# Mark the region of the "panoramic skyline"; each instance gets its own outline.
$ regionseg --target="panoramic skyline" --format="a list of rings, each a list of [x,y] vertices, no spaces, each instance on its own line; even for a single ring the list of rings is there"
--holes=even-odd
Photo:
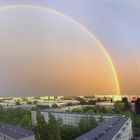
[[[22,85],[29,85],[34,87],[38,86],[43,89],[48,86],[57,89],[58,93],[50,92],[53,94],[61,94],[62,87],[68,87],[69,91],[73,93],[73,95],[99,93],[114,93],[118,92],[114,74],[110,65],[107,59],[96,40],[92,40],[90,36],[74,24],[60,16],[32,8],[20,8],[20,6],[24,5],[28,6],[32,5],[51,9],[60,12],[79,23],[95,36],[103,45],[108,52],[116,69],[117,76],[118,76],[121,93],[128,94],[139,94],[140,90],[140,41],[139,43],[140,35],[139,30],[140,16],[138,15],[140,6],[140,2],[135,3],[130,1],[109,1],[111,0],[104,1],[100,0],[96,2],[92,0],[87,1],[83,0],[78,0],[75,2],[74,0],[68,1],[60,0],[59,2],[56,0],[26,1],[17,1],[13,0],[12,2],[10,1],[0,1],[1,6],[0,15],[0,28],[2,31],[0,35],[3,41],[0,45],[2,46],[1,56],[1,63],[4,69],[1,72],[2,77],[0,81],[0,87],[4,87],[7,88],[7,85],[11,86],[11,82],[7,83],[3,73],[7,74],[5,68],[9,71],[8,66],[11,70],[13,66],[9,66],[8,62],[10,61],[16,63],[16,68],[21,63],[18,58],[32,55],[32,57],[26,57],[26,65],[27,71],[34,72],[32,73],[25,74],[26,68],[23,75],[19,72],[20,77],[17,76],[18,70],[22,71],[25,67],[18,69],[16,73],[14,68],[13,70],[18,78],[23,79],[20,86]],[[48,75],[50,76],[49,81],[52,77],[49,75],[54,75],[51,70],[57,69],[56,76],[52,82],[48,83]],[[6,8],[7,9],[2,8],[11,4],[14,5],[19,5],[19,8]],[[45,60],[53,60],[48,62],[54,64],[52,69],[48,65],[46,69],[46,63]],[[61,75],[63,66],[69,67],[73,68],[63,72],[63,76]],[[57,67],[57,61],[60,56],[62,56],[61,61]],[[5,55],[8,49],[11,57]],[[42,45],[49,46],[46,51]],[[45,74],[49,67],[51,73]],[[10,50],[9,46],[12,46],[16,48]],[[56,82],[56,77],[59,77],[58,82]],[[14,55],[20,55],[13,58],[12,55]],[[11,92],[11,96],[15,94],[15,92]],[[50,52],[47,57],[45,53]],[[54,46],[57,52],[52,49]],[[63,89],[66,94],[67,95],[66,89]],[[41,50],[38,46],[42,46]],[[70,65],[66,65],[68,61]],[[33,49],[34,49],[34,54],[32,54]],[[30,69],[28,65],[30,66],[33,65]],[[21,43],[20,49],[19,51],[19,46]],[[35,64],[32,62],[39,62]],[[6,42],[5,47],[3,44]],[[47,23],[49,19],[50,23]],[[51,50],[48,50],[50,46]],[[26,54],[23,54],[24,50]],[[36,69],[38,66],[40,69]],[[18,50],[16,54],[16,50]]]

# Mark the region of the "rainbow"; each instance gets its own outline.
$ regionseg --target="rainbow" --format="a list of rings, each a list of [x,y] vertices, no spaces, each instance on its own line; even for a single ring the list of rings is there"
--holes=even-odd
[[[120,95],[121,92],[120,89],[119,81],[116,69],[112,59],[110,55],[106,49],[103,45],[88,29],[78,22],[64,14],[55,10],[51,9],[47,7],[44,7],[32,5],[27,5],[21,4],[23,5],[4,5],[0,7],[0,10],[4,9],[13,8],[19,7],[30,8],[35,8],[45,11],[47,11],[54,14],[58,15],[68,20],[79,27],[80,28],[85,32],[93,39],[95,40],[100,47],[103,52],[105,55],[109,63],[113,73],[114,78],[117,91],[117,93],[115,94]]]

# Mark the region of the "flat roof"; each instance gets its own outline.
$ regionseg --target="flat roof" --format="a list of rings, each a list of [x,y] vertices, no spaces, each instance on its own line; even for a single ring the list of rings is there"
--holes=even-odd
[[[34,132],[30,130],[25,129],[19,126],[8,124],[4,122],[0,122],[0,133],[1,133],[10,137],[17,139],[17,140],[23,138],[31,136],[35,135],[34,134]]]
[[[40,112],[44,113],[42,112],[46,113],[44,112],[49,113],[56,113],[63,114],[76,115],[90,115],[88,116],[92,115],[97,116],[101,116],[101,114],[99,113],[95,113],[81,112],[65,112],[59,111],[61,112],[57,111],[52,111],[40,110]],[[118,116],[123,116],[120,114],[105,114],[102,116],[111,116],[109,117],[113,116],[111,117]],[[35,112],[37,111],[33,111],[31,112]]]
[[[112,138],[116,135],[126,122],[127,122],[128,118],[122,117],[115,117],[113,118],[112,118],[108,120],[105,121],[95,128],[84,134],[75,139],[76,140],[112,140]]]

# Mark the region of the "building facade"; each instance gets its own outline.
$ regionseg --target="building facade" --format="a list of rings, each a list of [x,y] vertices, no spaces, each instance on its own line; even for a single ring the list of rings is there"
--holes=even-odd
[[[130,118],[120,117],[115,117],[110,119],[106,121],[105,121],[95,128],[79,137],[74,140],[132,140],[133,136],[132,129],[132,120]]]
[[[59,112],[41,111],[41,113],[44,117],[45,121],[48,122],[49,120],[49,113],[50,113],[55,116],[55,117],[58,121],[59,119],[62,120],[63,125],[64,124],[70,125],[74,125],[74,126],[78,125],[81,119],[87,117],[93,117],[98,120],[101,116],[99,115],[96,115],[92,113],[75,113],[63,112]],[[37,122],[36,121],[36,111],[31,111],[32,122],[34,126]],[[114,116],[109,116],[109,115],[107,116],[102,116],[104,119],[109,119],[113,117]]]

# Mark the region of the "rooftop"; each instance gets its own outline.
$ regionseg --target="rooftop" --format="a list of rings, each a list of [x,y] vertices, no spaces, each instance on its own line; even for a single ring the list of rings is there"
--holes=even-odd
[[[10,137],[17,139],[17,140],[23,138],[31,136],[35,135],[34,134],[34,132],[33,131],[22,128],[22,127],[9,124],[2,122],[0,122],[0,133],[2,133]]]
[[[39,111],[46,113],[44,112],[49,113],[56,113],[63,114],[76,115],[92,115],[97,116],[95,115],[100,116],[100,114],[99,113],[95,113],[81,112],[66,112],[62,111],[64,112],[60,111],[48,111],[47,109],[47,111],[43,109]],[[123,116],[120,114],[105,114],[102,116],[112,116],[110,117],[117,116]],[[32,112],[34,112],[33,110]]]
[[[108,120],[105,121],[95,128],[88,132],[75,139],[76,140],[111,140],[117,133],[127,121],[128,119],[129,118],[121,117],[116,117],[112,118]]]

